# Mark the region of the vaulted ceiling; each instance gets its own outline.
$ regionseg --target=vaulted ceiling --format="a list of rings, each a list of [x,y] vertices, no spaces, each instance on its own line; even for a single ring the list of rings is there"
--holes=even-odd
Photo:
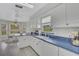
[[[60,20],[64,21],[65,19],[65,4],[63,3],[64,4],[58,3],[29,3],[31,4],[35,7],[34,8],[30,8],[26,6],[22,6],[24,7],[22,9],[18,9],[18,15],[19,13],[18,21],[25,22],[25,21],[29,21],[29,18],[35,17],[39,16],[37,17],[42,16],[50,15],[54,18],[55,18],[54,22],[56,20],[60,21]],[[16,17],[15,16],[16,12],[15,11],[16,8],[15,7],[16,3],[0,3],[0,20],[6,20],[15,21]],[[79,20],[79,15],[78,17],[79,13],[79,4],[78,3],[72,4],[74,3],[70,4],[72,3],[68,4],[67,5],[67,15],[68,19],[72,19],[71,20],[75,19],[77,21],[79,21],[78,18]],[[19,2],[18,5],[21,5]],[[76,21],[72,21],[74,22]]]
[[[19,16],[18,17],[18,21],[24,21],[22,22],[28,21],[30,16],[31,16],[40,9],[47,5],[48,4],[42,3],[31,3],[34,7],[35,8],[30,8],[26,6],[24,6],[19,3],[16,4],[19,5],[23,6],[23,8],[19,8],[15,8],[16,3],[0,3],[0,19],[3,20],[7,20],[14,21],[16,19],[15,15],[17,12]],[[15,12],[16,9],[17,9],[19,11]]]

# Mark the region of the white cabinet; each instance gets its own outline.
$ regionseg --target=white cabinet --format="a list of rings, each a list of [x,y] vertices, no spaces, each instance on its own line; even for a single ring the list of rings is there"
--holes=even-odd
[[[43,44],[42,45],[41,49],[42,48],[41,52],[42,50],[42,56],[57,56],[58,54],[58,47],[57,47],[54,45],[46,42],[42,42],[39,44]]]
[[[78,14],[79,16],[79,4],[74,4],[76,3],[72,4],[67,4],[67,15],[68,19],[67,17],[68,21],[67,21],[70,27],[79,27],[79,19],[78,21],[79,17]]]
[[[38,54],[39,55],[41,55],[41,43],[40,45],[41,40],[33,37],[30,38],[32,38],[30,42],[30,43],[32,47]]]
[[[64,27],[68,25],[65,24],[70,24],[68,26],[71,27],[79,27],[79,19],[78,21],[79,17],[79,4],[74,4],[76,3],[72,4],[74,3],[70,4],[62,4],[56,8],[54,10],[50,11],[50,14],[52,17],[53,24],[52,22],[53,27]]]
[[[49,43],[48,43],[36,38],[33,38],[31,42],[31,45],[36,52],[41,56],[57,56],[58,54],[58,47],[56,47],[56,46]]]
[[[58,7],[51,11],[52,21],[53,28],[54,27],[65,27],[66,26],[66,22],[65,18],[66,20],[65,13],[65,4],[63,4],[59,6]]]
[[[58,47],[52,44],[46,42],[37,38],[35,38],[31,36],[20,36],[19,38],[18,36],[19,42],[18,43],[18,47],[21,48],[25,47],[30,46],[39,54],[37,55],[44,56],[59,56],[57,55],[62,56],[77,56],[79,54],[76,54],[67,50],[60,47]]]
[[[65,49],[59,47],[59,56],[78,56],[79,54],[76,54]]]
[[[19,37],[18,38],[19,42],[17,44],[19,48],[21,48],[26,47],[30,45],[30,36],[21,36]]]

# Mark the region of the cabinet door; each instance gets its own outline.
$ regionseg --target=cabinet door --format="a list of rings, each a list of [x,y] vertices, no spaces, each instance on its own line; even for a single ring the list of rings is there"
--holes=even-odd
[[[64,48],[59,48],[59,56],[78,56],[78,54],[76,54],[67,50],[63,49]]]
[[[79,17],[78,14],[79,16],[79,4],[74,4],[76,3],[72,4],[74,3],[70,4],[67,4],[67,18],[68,16],[67,20],[68,18],[68,23],[69,25],[67,26],[74,27],[79,27],[79,19],[78,21]]]
[[[30,45],[30,41],[29,36],[22,36],[18,37],[19,42],[17,43],[19,44],[17,44],[19,48],[21,48],[26,47]]]
[[[44,42],[39,43],[43,46],[40,48],[42,48],[41,52],[42,50],[42,55],[45,56],[57,56],[58,54],[58,47],[55,46],[55,45]]]
[[[52,19],[52,23],[53,27],[65,27],[65,4],[63,4],[59,6],[53,10],[51,14],[53,17]],[[60,16],[60,14],[61,14],[61,15]]]
[[[33,38],[31,43],[33,43],[31,45],[33,48],[39,55],[44,56],[57,56],[58,54],[58,47],[55,46],[49,43],[48,43],[36,38]]]
[[[35,49],[40,56],[42,56],[42,44],[41,44],[43,41],[39,39],[38,39],[35,45],[36,48]]]
[[[36,38],[32,38],[31,43],[32,48],[40,55],[43,56],[57,56],[58,54],[58,47],[55,46],[55,45],[48,43]]]
[[[33,37],[31,41],[31,45],[32,47],[38,54],[39,56],[41,53],[41,45],[39,44],[41,41],[41,40]]]

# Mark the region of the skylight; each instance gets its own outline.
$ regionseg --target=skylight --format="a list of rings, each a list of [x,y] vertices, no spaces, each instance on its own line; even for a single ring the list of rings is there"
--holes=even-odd
[[[35,8],[33,7],[35,6],[29,3],[21,3],[21,5],[31,8]]]

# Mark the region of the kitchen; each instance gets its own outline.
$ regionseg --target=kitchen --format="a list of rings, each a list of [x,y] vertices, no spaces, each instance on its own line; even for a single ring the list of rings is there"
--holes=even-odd
[[[1,51],[0,55],[3,56],[79,56],[79,19],[78,21],[79,17],[79,3],[0,3],[0,53]]]

